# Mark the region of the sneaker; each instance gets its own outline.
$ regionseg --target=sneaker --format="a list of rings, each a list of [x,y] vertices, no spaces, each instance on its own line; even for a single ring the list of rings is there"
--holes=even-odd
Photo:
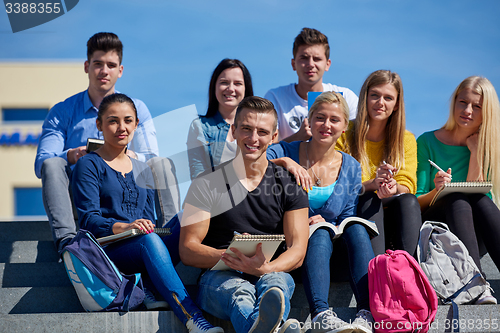
[[[220,327],[215,327],[208,322],[202,315],[201,313],[197,313],[192,317],[190,318],[186,324],[189,333],[224,333],[224,330]]]
[[[476,305],[491,304],[497,304],[497,300],[491,293],[491,289],[488,284],[488,286],[487,289],[485,291],[479,298],[475,303]]]
[[[337,316],[332,310],[325,310],[314,317],[311,323],[311,329],[307,332],[314,333],[349,333],[353,332],[353,327],[349,323],[345,322],[339,318]]]
[[[169,306],[167,302],[163,300],[157,300],[155,296],[151,290],[144,288],[145,299],[144,299],[143,303],[149,311],[150,310],[156,310],[161,308],[165,309],[170,307]]]
[[[301,328],[300,323],[298,320],[294,319],[288,319],[282,326],[275,328],[277,329],[273,332],[276,333],[301,333]]]
[[[258,317],[250,329],[248,333],[266,333],[273,332],[277,328],[283,317],[285,306],[284,302],[285,300],[282,290],[276,287],[272,287],[264,293],[261,299],[259,306],[259,312]]]
[[[353,328],[354,328],[353,332],[358,333],[371,333],[373,332],[373,328],[374,320],[372,315],[370,311],[362,309],[356,315],[355,319],[352,324]]]

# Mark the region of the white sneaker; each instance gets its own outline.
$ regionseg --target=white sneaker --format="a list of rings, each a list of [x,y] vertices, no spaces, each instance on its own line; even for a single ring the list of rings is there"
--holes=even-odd
[[[320,313],[314,317],[311,323],[311,328],[309,332],[314,333],[349,333],[353,332],[353,326],[342,320],[331,310],[327,310]]]
[[[165,309],[169,308],[169,306],[167,302],[163,300],[157,300],[151,290],[144,288],[145,299],[144,299],[143,303],[149,311],[150,310]]]
[[[354,329],[353,332],[358,333],[371,333],[373,332],[373,328],[374,320],[372,315],[370,311],[362,309],[356,315],[355,319],[352,324]]]
[[[497,300],[491,293],[491,288],[488,283],[488,285],[486,291],[483,293],[475,303],[476,305],[491,304],[497,304]]]
[[[197,313],[192,317],[190,318],[186,324],[189,333],[224,333],[224,330],[220,327],[215,327],[208,322],[201,314],[202,313]]]

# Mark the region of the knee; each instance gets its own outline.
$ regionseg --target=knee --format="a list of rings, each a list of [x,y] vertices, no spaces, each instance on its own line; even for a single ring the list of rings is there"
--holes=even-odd
[[[312,250],[310,249],[319,248],[324,248],[331,249],[333,243],[332,240],[329,229],[324,228],[318,228],[311,236],[309,239],[308,244],[308,253]]]
[[[417,197],[413,194],[409,193],[405,193],[396,197],[395,196],[395,201],[405,210],[409,210],[413,211],[414,209],[418,209],[419,212],[420,210],[420,206]]]
[[[268,289],[272,287],[276,287],[280,289],[287,295],[292,295],[295,287],[294,281],[291,275],[285,272],[271,272],[273,273],[268,273],[262,276],[257,282],[256,287],[258,290],[264,287]]]
[[[147,249],[149,251],[155,253],[161,252],[161,253],[169,255],[168,250],[164,243],[159,235],[155,233],[150,233],[152,234],[147,234],[140,237],[141,242],[143,247]]]
[[[453,192],[455,193],[451,193],[446,196],[446,199],[449,204],[451,204],[458,201],[462,201],[469,202],[469,200],[466,194],[458,192]]]
[[[168,158],[162,157],[153,157],[147,161],[148,166],[154,171],[158,173],[169,172],[175,172],[175,166],[172,160]]]
[[[68,162],[62,158],[60,157],[53,157],[45,160],[42,164],[41,170],[42,176],[44,176],[51,175],[55,173],[62,172],[66,173],[65,169],[68,164]]]

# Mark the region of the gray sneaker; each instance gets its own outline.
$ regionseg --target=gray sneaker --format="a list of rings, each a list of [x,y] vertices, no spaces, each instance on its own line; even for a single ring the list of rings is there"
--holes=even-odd
[[[327,310],[320,313],[312,320],[311,325],[311,329],[307,332],[314,333],[349,333],[353,332],[353,327],[349,323],[345,322],[339,318],[337,316],[332,310]]]
[[[372,315],[370,311],[362,309],[356,315],[355,319],[352,324],[353,328],[354,328],[353,332],[358,333],[371,333],[373,332],[373,328],[374,320]]]
[[[276,287],[272,287],[264,293],[261,299],[259,306],[259,312],[258,317],[252,326],[248,333],[266,333],[273,332],[278,326],[282,320],[285,308],[285,304],[284,303],[285,299],[282,290]]]

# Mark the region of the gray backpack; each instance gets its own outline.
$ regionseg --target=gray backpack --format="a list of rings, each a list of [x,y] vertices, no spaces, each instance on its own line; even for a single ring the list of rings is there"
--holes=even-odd
[[[443,304],[466,304],[475,302],[485,291],[490,286],[484,278],[477,267],[464,244],[449,230],[447,225],[443,223],[426,221],[422,226],[420,232],[420,237],[417,250],[418,262],[427,276],[436,293]]]

